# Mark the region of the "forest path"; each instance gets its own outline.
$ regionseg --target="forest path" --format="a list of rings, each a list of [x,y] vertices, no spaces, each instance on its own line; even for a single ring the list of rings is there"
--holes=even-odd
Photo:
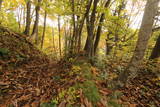
[[[54,76],[59,69],[59,65],[51,59],[48,56],[41,52],[34,46],[29,42],[26,40],[25,35],[19,34],[12,31],[6,28],[2,27],[0,27],[0,107],[8,107],[10,103],[11,104],[16,107],[22,107],[26,105],[27,104],[32,105],[32,107],[39,107],[37,106],[40,102],[44,102],[50,100],[55,92],[56,84],[53,79]]]
[[[160,79],[153,73],[149,70],[151,66],[145,67],[147,68],[141,70],[140,75],[133,81],[131,85],[121,90],[116,90],[123,95],[121,98],[117,98],[117,96],[114,91],[107,88],[108,83],[108,79],[112,77],[114,72],[121,63],[114,62],[114,66],[111,66],[113,62],[109,62],[105,72],[109,72],[109,77],[105,79],[103,77],[103,72],[99,70],[95,67],[88,63],[85,58],[73,58],[69,61],[62,60],[58,63],[54,61],[46,55],[37,49],[36,47],[26,40],[24,35],[13,32],[5,28],[0,28],[0,107],[39,107],[42,103],[51,101],[58,96],[62,94],[63,97],[58,101],[59,107],[66,107],[60,105],[64,105],[64,100],[72,98],[77,104],[88,107],[92,107],[90,101],[88,100],[89,98],[94,101],[100,99],[97,103],[97,107],[107,107],[103,105],[115,104],[119,106],[116,107],[121,107],[122,103],[128,106],[125,107],[136,107],[137,104],[140,107],[145,107],[153,105],[156,107],[160,107]],[[77,89],[69,93],[67,92],[72,89]],[[114,96],[117,99],[109,99]],[[76,88],[78,83],[81,87]],[[159,66],[160,62],[157,64],[153,64]],[[75,99],[78,94],[79,98]],[[63,95],[65,91],[67,95]],[[154,67],[158,69],[159,71],[158,67]],[[88,99],[85,97],[88,96]],[[73,98],[72,93],[74,96]]]

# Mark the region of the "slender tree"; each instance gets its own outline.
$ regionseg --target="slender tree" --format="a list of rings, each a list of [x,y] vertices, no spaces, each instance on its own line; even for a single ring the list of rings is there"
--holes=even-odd
[[[92,3],[93,0],[88,0],[86,7],[86,10],[84,15],[82,19],[82,20],[79,21],[80,23],[77,30],[78,34],[77,32],[78,38],[78,47],[77,45],[78,49],[77,47],[78,51],[79,52],[81,48],[81,36],[83,27],[85,20],[89,13]]]
[[[73,51],[74,47],[75,42],[74,42],[77,35],[76,34],[76,24],[75,19],[76,21],[75,16],[75,2],[76,1],[72,0],[72,17],[73,27],[73,31],[72,35],[73,33],[71,40],[71,45],[70,54],[72,54],[74,50]]]
[[[0,0],[0,12],[1,10],[3,0]]]
[[[35,37],[35,43],[38,44],[38,30],[39,18],[40,4],[42,0],[38,0],[38,3],[35,8],[36,14],[34,25],[32,33],[32,35],[30,36]]]
[[[59,50],[60,58],[62,56],[61,45],[61,28],[60,15],[58,15],[58,26],[59,38]]]
[[[26,23],[24,34],[29,35],[30,30],[31,18],[31,1],[29,0],[27,2],[27,10]]]
[[[52,39],[53,43],[52,41],[53,48],[53,52],[57,51],[56,50],[55,44],[55,40],[54,35],[55,37],[54,32],[54,28],[52,28]]]
[[[99,43],[102,29],[102,24],[104,21],[105,17],[105,13],[102,13],[100,18],[99,23],[97,30],[96,37],[94,45],[94,54],[95,54]],[[105,8],[108,8],[111,1],[112,0],[108,0],[105,4]]]
[[[95,27],[96,13],[97,7],[99,0],[94,0],[93,5],[93,9],[89,18],[89,16],[86,17],[87,27],[87,35],[88,33],[87,40],[85,46],[85,50],[88,57],[92,57],[94,52],[94,31]]]
[[[47,15],[47,11],[45,9],[44,22],[43,31],[41,43],[41,50],[43,47],[44,41],[46,29],[46,23]]]
[[[21,5],[19,6],[17,12],[18,10],[17,17],[18,20],[16,21],[18,21],[19,31],[21,31],[21,26],[22,22],[21,24],[22,20],[23,10],[23,6]]]
[[[128,80],[130,80],[136,77],[137,75],[137,73],[139,65],[143,59],[143,58],[145,54],[145,52],[147,48],[148,41],[152,32],[152,27],[154,22],[154,18],[158,9],[158,6],[159,0],[147,0],[147,2],[145,8],[144,14],[142,22],[138,36],[138,39],[134,53],[134,54],[129,64],[127,69],[119,76],[119,82],[122,83],[121,85],[128,83]]]
[[[81,37],[84,24],[85,20],[89,13],[92,3],[93,0],[87,0],[86,3],[82,3],[84,2],[81,0],[71,0],[72,17],[72,29],[73,27],[72,36],[70,42],[69,48],[70,52],[68,53],[72,54],[73,52],[76,53],[80,51],[81,47]],[[77,11],[80,12],[84,9],[84,7],[80,6],[79,6],[76,4],[83,5],[87,5],[85,6],[85,12],[82,14],[75,14]]]

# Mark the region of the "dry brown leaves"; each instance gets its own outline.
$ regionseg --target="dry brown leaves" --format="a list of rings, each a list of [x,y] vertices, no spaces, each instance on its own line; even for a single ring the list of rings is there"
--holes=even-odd
[[[31,106],[34,107],[38,107],[41,101],[42,102],[46,102],[50,100],[55,92],[55,88],[53,87],[57,87],[52,78],[57,70],[58,70],[58,66],[55,62],[51,62],[49,58],[37,49],[29,42],[26,40],[24,36],[18,34],[13,32],[6,29],[0,29],[1,34],[0,37],[0,48],[4,48],[9,49],[10,53],[7,57],[8,58],[4,58],[0,56],[0,107],[7,106],[11,104],[15,106],[16,107],[23,107],[21,106],[27,107]]]
[[[155,74],[150,72],[139,72],[139,76],[135,78],[132,82],[132,84],[127,87],[126,86],[123,90],[124,96],[122,97],[122,101],[129,101],[131,103],[131,107],[135,107],[137,104],[137,107],[148,107],[153,105],[157,107],[160,107],[160,98],[159,94],[160,90],[160,85],[159,87],[156,83],[159,81],[153,81],[155,77],[156,78],[157,78]]]

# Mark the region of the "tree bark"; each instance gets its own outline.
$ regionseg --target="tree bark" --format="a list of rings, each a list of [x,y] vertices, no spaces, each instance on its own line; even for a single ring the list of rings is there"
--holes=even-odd
[[[106,57],[108,54],[109,56],[113,47],[113,45],[107,41],[111,40],[110,39],[110,35],[113,33],[109,32],[106,37],[107,37],[106,40]]]
[[[3,0],[0,0],[0,12],[1,10]]]
[[[89,35],[90,30],[89,17],[88,15],[86,18],[86,21],[87,33]],[[89,36],[87,36],[86,43],[85,44],[84,51],[87,51],[88,45],[89,41],[88,43],[89,39]]]
[[[154,47],[150,57],[150,59],[155,59],[160,57],[160,34],[159,36]]]
[[[55,43],[54,35],[55,37],[54,32],[54,28],[52,28],[52,41],[53,39],[52,43],[53,47],[53,52],[57,53],[56,52]]]
[[[73,54],[74,49],[74,45],[76,34],[76,28],[75,15],[75,2],[76,1],[72,0],[72,13],[73,11],[72,15],[73,29],[73,34],[71,40],[71,44],[70,48],[71,46],[70,50],[70,54]]]
[[[18,10],[17,17],[18,15],[17,20],[18,18],[17,22],[18,21],[19,32],[21,32],[21,28],[22,16],[23,8],[21,4],[20,7],[19,5],[17,12]]]
[[[29,35],[30,30],[31,18],[31,2],[32,1],[28,0],[27,5],[27,10],[26,23],[24,34]]]
[[[86,11],[81,21],[80,20],[80,24],[78,28],[78,38],[79,36],[78,41],[78,53],[80,51],[81,45],[81,36],[83,27],[85,20],[89,13],[92,3],[93,0],[89,0],[86,7]]]
[[[88,19],[87,21],[88,26],[87,24],[88,28],[87,26],[88,29],[88,39],[87,37],[88,41],[88,45],[85,46],[87,46],[86,53],[89,58],[93,56],[94,50],[94,30],[95,26],[96,12],[97,7],[99,0],[94,0],[93,5],[93,9],[91,15],[89,20],[89,18],[88,16],[89,21]],[[87,45],[87,42],[86,43]]]
[[[36,16],[33,29],[32,34],[33,38],[35,35],[35,43],[38,44],[38,28],[39,20],[39,16],[40,6],[41,0],[38,0],[38,4],[35,9],[36,13]]]
[[[59,49],[60,59],[62,55],[61,48],[61,29],[60,16],[58,16],[58,26],[59,38]]]
[[[142,22],[138,36],[138,40],[136,46],[134,54],[129,64],[127,69],[119,76],[119,82],[123,84],[121,85],[124,85],[130,81],[127,80],[130,80],[136,77],[137,75],[137,73],[139,65],[143,59],[143,58],[145,54],[145,52],[147,48],[148,41],[152,32],[152,27],[154,22],[154,18],[158,9],[158,6],[159,0],[147,0],[147,4],[146,4],[143,18]]]
[[[95,54],[99,43],[102,29],[102,24],[105,18],[105,13],[102,13],[100,18],[99,23],[97,30],[96,37],[94,45],[94,54]],[[108,8],[111,1],[112,0],[108,0],[105,5],[105,8]]]
[[[45,37],[46,25],[47,12],[46,10],[45,12],[44,21],[43,32],[41,44],[41,49],[43,49],[44,39]]]

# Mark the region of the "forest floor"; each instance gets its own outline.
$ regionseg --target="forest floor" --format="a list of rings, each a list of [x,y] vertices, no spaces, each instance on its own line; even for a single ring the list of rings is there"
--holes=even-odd
[[[63,59],[59,62],[54,61],[34,47],[31,43],[26,40],[25,36],[11,31],[5,28],[0,28],[0,107],[64,107],[160,107],[160,77],[157,76],[156,73],[150,71],[148,66],[143,69],[141,69],[137,78],[135,78],[129,86],[125,87],[120,90],[112,90],[112,87],[108,81],[116,77],[116,73],[112,73],[116,71],[116,65],[120,64],[113,62],[115,64],[108,63],[107,74],[109,74],[105,77],[107,71],[102,71],[96,67],[87,62],[87,60],[82,56],[71,58],[68,60]],[[159,68],[155,67],[154,68],[159,70]]]

